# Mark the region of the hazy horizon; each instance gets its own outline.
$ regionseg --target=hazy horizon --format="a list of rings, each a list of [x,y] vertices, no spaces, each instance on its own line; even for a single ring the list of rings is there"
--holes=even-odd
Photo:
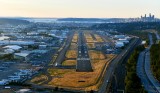
[[[0,17],[24,17],[43,18],[132,18],[139,17],[142,15],[151,13],[155,15],[158,18],[160,18],[160,9],[159,11],[160,5],[159,7],[160,1],[158,0],[118,0],[120,1],[114,0],[0,0]]]

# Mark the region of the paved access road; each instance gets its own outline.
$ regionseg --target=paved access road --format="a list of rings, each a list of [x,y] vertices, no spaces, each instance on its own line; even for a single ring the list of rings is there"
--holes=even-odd
[[[89,55],[88,53],[88,49],[85,41],[84,33],[83,32],[79,32],[78,43],[78,55],[77,60],[76,71],[81,72],[88,72],[93,71],[92,68]]]

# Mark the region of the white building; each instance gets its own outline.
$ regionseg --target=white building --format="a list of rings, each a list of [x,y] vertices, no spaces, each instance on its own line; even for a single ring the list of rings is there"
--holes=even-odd
[[[118,40],[115,44],[116,49],[117,48],[120,48],[124,46],[124,43],[122,42],[118,42]]]
[[[39,49],[45,49],[47,46],[48,45],[39,45]]]
[[[27,60],[28,58],[26,57],[30,54],[28,53],[14,53],[14,58],[17,59],[24,60],[22,59]]]
[[[36,43],[33,41],[19,41],[7,40],[3,40],[5,41],[0,41],[0,45],[32,45]]]
[[[0,85],[5,85],[9,83],[8,80],[1,80],[0,83]]]
[[[124,35],[115,35],[114,37],[118,39],[125,39],[126,36]]]
[[[18,91],[15,92],[17,93],[32,93],[30,89],[21,89]]]
[[[119,39],[118,42],[123,42],[124,44],[128,44],[130,42],[128,40],[124,39]]]
[[[13,49],[5,49],[4,52],[8,54],[11,54],[15,52]]]
[[[3,40],[9,39],[9,37],[5,36],[0,36],[0,40],[2,41]]]
[[[23,47],[16,45],[8,45],[2,48],[8,49],[11,49],[15,51],[19,50]]]

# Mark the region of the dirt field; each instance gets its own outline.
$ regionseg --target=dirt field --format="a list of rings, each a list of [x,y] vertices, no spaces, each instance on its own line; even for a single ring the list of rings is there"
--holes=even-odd
[[[46,75],[39,75],[35,77],[31,80],[31,83],[40,84],[47,80],[48,79]]]
[[[97,59],[105,59],[105,57],[103,53],[99,51],[89,50],[89,55],[92,60]]]
[[[95,41],[89,33],[85,33],[84,35],[86,39],[86,42],[89,43],[98,42],[96,41]]]
[[[77,45],[76,43],[71,43],[70,48],[70,50],[76,50],[78,46]]]
[[[74,60],[67,60],[63,62],[62,65],[66,66],[75,65],[76,65],[76,62],[78,61]]]
[[[77,58],[77,51],[75,50],[68,50],[66,54],[66,58]]]
[[[95,44],[93,43],[87,43],[87,45],[89,49],[94,48],[95,48]]]
[[[89,90],[94,89],[92,90],[97,90],[99,86],[100,83],[97,82],[98,78],[99,80],[100,75],[103,70],[105,66],[106,63],[106,66],[109,62],[109,60],[113,57],[111,56],[106,58],[108,59],[102,60],[92,60],[92,66],[94,71],[92,72],[76,72],[75,70],[63,69],[50,69],[49,72],[51,75],[52,76],[54,77],[50,83],[49,81],[49,85],[52,86],[56,86],[68,88]]]
[[[16,93],[11,89],[2,89],[1,91],[0,89],[0,93]]]
[[[75,33],[72,40],[73,43],[77,43],[78,39],[78,35],[79,34]]]
[[[95,37],[98,43],[99,42],[104,42],[102,38],[98,35],[95,35]]]

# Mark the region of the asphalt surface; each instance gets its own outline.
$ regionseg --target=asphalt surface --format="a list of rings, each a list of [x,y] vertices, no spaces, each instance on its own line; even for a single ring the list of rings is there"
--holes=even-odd
[[[145,64],[144,65],[145,57],[145,51],[144,51],[140,53],[139,56],[137,66],[137,74],[140,78],[142,83],[143,84],[146,91],[148,91],[148,93],[156,93],[156,92],[153,86],[149,80],[145,72],[144,66]]]
[[[60,52],[57,57],[55,61],[55,66],[61,66],[65,58],[65,55],[67,51],[68,50],[70,45],[72,41],[73,36],[73,32],[67,39],[65,43],[66,43],[64,47]]]
[[[79,32],[78,43],[78,55],[77,60],[76,71],[81,72],[89,72],[93,71],[92,68],[91,61],[90,63],[90,58],[88,52],[87,46],[85,42],[84,32],[83,34],[83,32]]]
[[[158,32],[154,33],[156,34],[157,40],[160,40],[160,36],[159,36]]]
[[[160,93],[160,84],[158,80],[156,79],[155,78],[152,73],[151,71],[150,62],[150,52],[147,52],[145,56],[145,70],[146,74],[150,81],[152,83],[156,90],[156,93]]]
[[[149,47],[142,52],[140,54],[138,59],[137,68],[137,74],[141,80],[142,83],[144,87],[148,93],[160,93],[160,84],[158,80],[156,80],[152,73],[150,66],[150,51],[149,51],[151,46],[152,46],[153,43],[152,36],[150,33],[149,36],[150,43]]]
[[[106,93],[107,90],[107,93],[111,85],[112,80],[114,75],[115,70],[118,64],[121,60],[125,58],[125,55],[126,57],[129,52],[129,50],[130,52],[132,48],[136,45],[139,40],[139,38],[135,38],[135,40],[130,43],[116,58],[108,65],[108,69],[107,67],[105,73],[104,77],[104,81],[103,81],[101,86],[98,91],[98,93]]]
[[[93,40],[97,41],[95,40],[97,40],[93,33],[90,33],[91,37],[92,35]]]
[[[142,41],[140,40],[135,44],[136,45],[131,48],[133,49],[129,49],[131,50],[127,53],[127,57],[126,55],[124,59],[121,59],[123,60],[119,62],[117,67],[116,68],[114,75],[115,79],[114,78],[115,83],[115,85],[113,81],[112,87],[112,91],[115,93],[117,92],[118,93],[124,93],[125,89],[125,81],[126,71],[127,73],[126,68],[126,64],[129,58],[133,52],[136,47],[140,44],[141,44]]]

